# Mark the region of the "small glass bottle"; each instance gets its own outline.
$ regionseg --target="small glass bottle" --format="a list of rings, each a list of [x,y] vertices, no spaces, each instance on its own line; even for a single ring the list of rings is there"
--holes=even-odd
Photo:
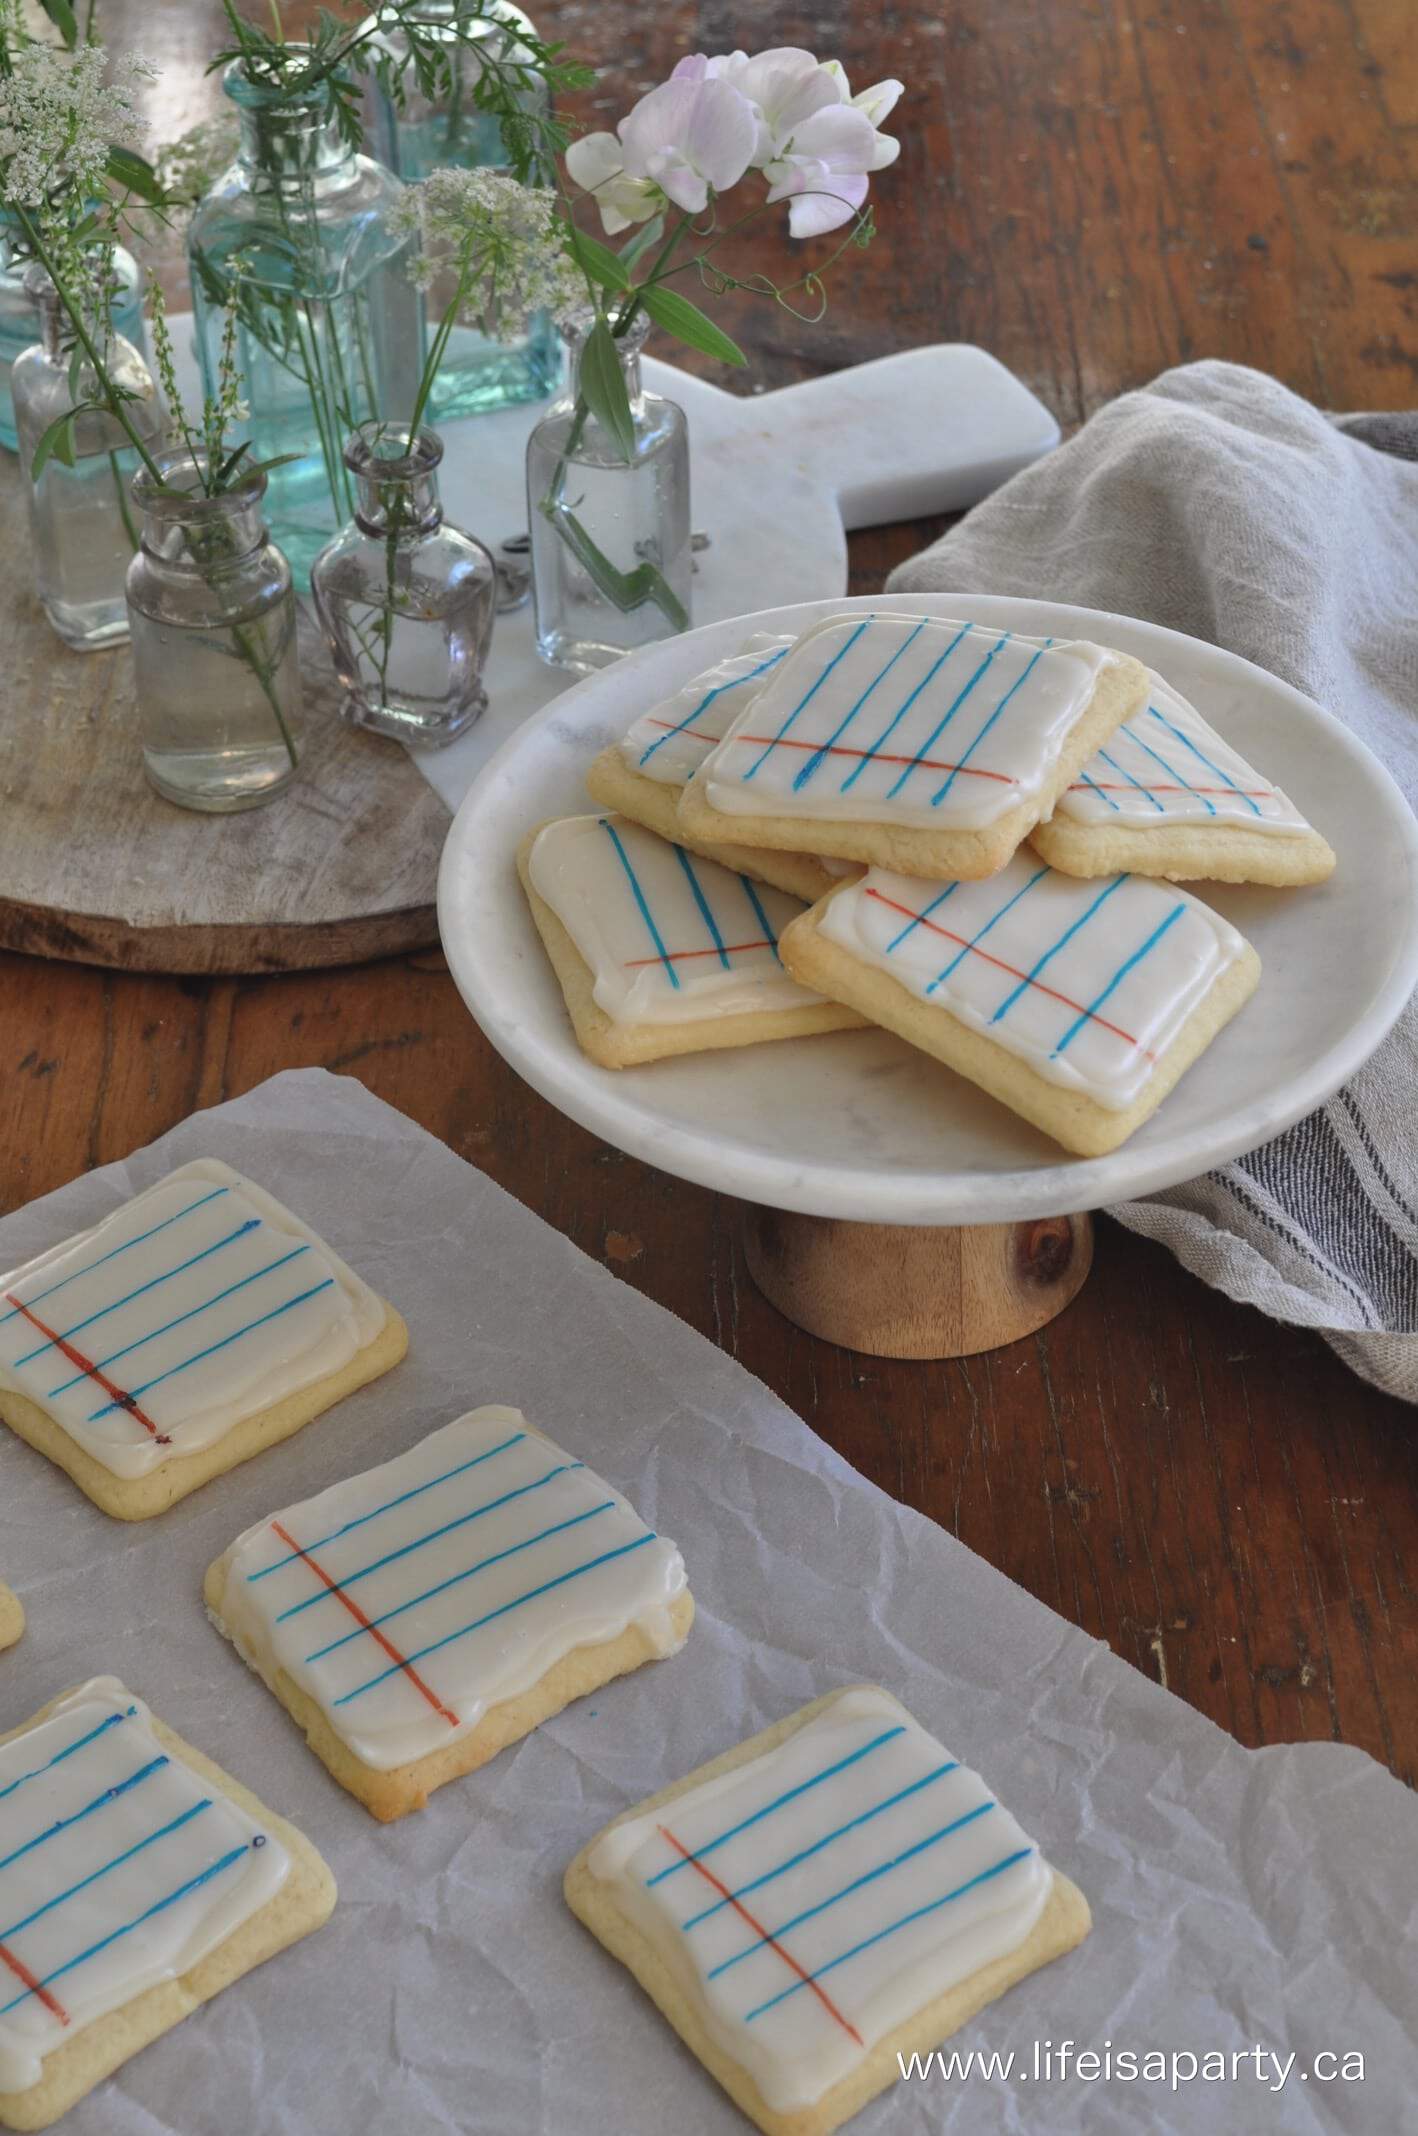
[[[355,152],[341,134],[328,81],[297,92],[250,78],[239,60],[228,67],[222,84],[240,113],[239,156],[197,206],[188,239],[195,316],[206,391],[217,394],[224,304],[236,285],[238,306],[238,359],[251,409],[250,434],[254,459],[296,455],[272,473],[267,515],[274,537],[302,578],[319,550],[352,513],[353,494],[341,453],[344,441],[363,421],[413,408],[424,352],[423,305],[408,271],[414,240],[387,229],[389,211],[403,190],[398,179],[371,158]]]
[[[375,74],[370,74],[366,107],[372,153],[407,183],[424,179],[437,167],[507,169],[508,159],[499,119],[478,106],[473,88],[490,62],[516,55],[523,36],[537,37],[534,23],[512,0],[495,0],[488,10],[469,21],[467,0],[421,0],[412,15],[429,39],[445,47],[453,80],[452,94],[433,101],[423,93],[411,67],[402,76],[402,105],[395,104]],[[562,356],[558,334],[545,312],[533,317],[524,336],[501,342],[464,323],[454,328],[429,401],[435,423],[545,398],[560,382]],[[545,85],[538,77],[516,96],[520,108],[540,118],[549,110]],[[433,286],[427,298],[430,317],[439,317],[452,290]],[[382,41],[397,55],[407,46],[400,29],[384,31]]]
[[[120,422],[103,410],[88,407],[72,424],[73,466],[51,451],[36,481],[30,470],[44,433],[66,412],[93,398],[98,386],[91,364],[82,360],[71,391],[72,326],[52,280],[41,266],[29,267],[25,283],[39,311],[39,341],[21,353],[12,366],[11,387],[32,542],[35,585],[50,624],[65,643],[78,650],[100,649],[123,640],[128,630],[123,581],[138,540],[128,490],[139,458]],[[154,383],[140,355],[127,340],[95,323],[91,336],[105,336],[99,352],[111,381],[127,395],[126,415],[146,445],[156,446],[161,437],[161,408]]]
[[[534,428],[527,447],[528,504],[538,654],[549,663],[577,673],[591,672],[635,648],[689,628],[692,566],[687,421],[680,406],[642,387],[639,356],[651,324],[642,315],[616,343],[631,413],[635,444],[629,461],[579,396],[579,369],[584,326],[564,328],[570,355],[570,386]]]
[[[161,486],[143,469],[133,482],[133,496],[142,514],[141,545],[128,570],[127,590],[144,766],[150,783],[169,800],[195,810],[227,814],[268,802],[288,786],[297,768],[302,707],[295,604],[290,568],[268,535],[262,512],[267,474],[255,468],[224,493],[208,497],[203,488],[208,466],[202,454],[165,452],[157,458]]]
[[[471,726],[487,706],[482,676],[494,624],[496,569],[484,545],[443,520],[436,473],[444,448],[433,431],[370,422],[348,443],[344,457],[359,486],[353,522],[317,557],[311,575],[315,603],[345,695],[342,715],[350,722],[414,746],[442,747]]]
[[[24,287],[27,262],[16,250],[22,239],[14,215],[0,207],[0,444],[14,451],[18,446],[10,387],[10,371],[15,358],[35,341],[35,303]],[[139,265],[123,246],[112,247],[113,327],[147,359],[146,331],[143,315],[144,279]]]

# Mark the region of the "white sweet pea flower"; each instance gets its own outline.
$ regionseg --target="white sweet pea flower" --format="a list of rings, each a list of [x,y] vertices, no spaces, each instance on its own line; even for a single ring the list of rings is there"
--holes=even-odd
[[[606,233],[613,236],[653,216],[664,203],[660,189],[649,181],[626,174],[622,144],[615,134],[603,131],[586,135],[570,143],[565,153],[566,166],[573,182],[595,197]]]
[[[841,100],[864,112],[874,127],[878,130],[894,108],[903,90],[903,84],[895,78],[887,78],[852,97],[847,77],[839,61],[830,60],[823,63],[826,70],[839,85]],[[899,153],[899,143],[884,137],[882,146],[887,150],[876,167],[881,169],[894,161]]]
[[[677,206],[692,215],[704,211],[711,193],[724,193],[739,181],[752,163],[760,130],[753,105],[724,79],[706,74],[699,79],[675,77],[643,97],[617,128],[624,152],[624,169],[634,178],[651,181]]]
[[[865,201],[879,138],[866,115],[848,104],[835,103],[817,111],[795,128],[780,150],[762,167],[769,184],[768,202],[790,200],[789,229],[794,238],[821,236],[849,222]]]

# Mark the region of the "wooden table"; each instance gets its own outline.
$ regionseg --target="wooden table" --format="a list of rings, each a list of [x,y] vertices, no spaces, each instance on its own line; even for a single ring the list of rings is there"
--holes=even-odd
[[[1418,1417],[1353,1379],[1317,1337],[1280,1327],[1200,1286],[1162,1252],[1102,1223],[1095,1272],[1076,1305],[1037,1338],[946,1366],[867,1362],[797,1332],[756,1295],[739,1258],[732,1205],[623,1158],[548,1109],[496,1057],[462,1009],[439,956],[427,955],[313,976],[199,981],[119,976],[16,957],[0,960],[0,1207],[20,1204],[281,1069],[311,1063],[353,1075],[428,1127],[609,1267],[735,1354],[873,1480],[936,1518],[1061,1613],[1086,1627],[1249,1744],[1314,1737],[1359,1743],[1411,1781],[1418,1769]],[[760,44],[803,42],[840,55],[855,87],[892,72],[910,85],[897,114],[902,162],[874,188],[881,236],[843,266],[821,326],[744,304],[733,323],[765,385],[935,339],[968,338],[993,349],[1072,427],[1112,395],[1179,361],[1210,355],[1255,365],[1336,409],[1409,404],[1418,378],[1418,85],[1409,0],[1019,0],[906,0],[886,11],[826,0],[806,12],[766,0],[753,17]],[[543,0],[538,21],[608,71],[590,106],[604,125],[730,20],[721,10],[623,0]],[[216,38],[217,0],[105,0],[100,12],[115,47],[131,39],[171,69],[152,99],[161,130],[175,132],[215,97],[201,70]],[[937,528],[915,524],[854,539],[853,591],[867,591]]]

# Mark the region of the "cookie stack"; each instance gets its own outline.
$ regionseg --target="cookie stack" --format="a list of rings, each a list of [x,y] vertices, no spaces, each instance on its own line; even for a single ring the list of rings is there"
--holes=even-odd
[[[1166,682],[1126,654],[1089,641],[1040,639],[995,626],[889,612],[830,616],[797,638],[760,636],[643,715],[591,765],[587,788],[610,815],[562,819],[531,831],[518,854],[522,879],[584,1050],[614,1068],[683,1052],[870,1024],[887,1028],[984,1089],[1076,1155],[1104,1155],[1136,1131],[1257,987],[1257,953],[1217,911],[1175,884],[1196,879],[1289,886],[1322,881],[1335,864],[1324,837]]]

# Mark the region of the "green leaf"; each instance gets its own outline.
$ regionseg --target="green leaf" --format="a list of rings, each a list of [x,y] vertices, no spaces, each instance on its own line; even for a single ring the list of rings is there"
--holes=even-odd
[[[128,148],[115,145],[109,148],[106,161],[107,174],[112,181],[148,204],[159,204],[163,199],[163,191],[151,164],[143,156]]]
[[[623,292],[631,288],[631,279],[620,257],[587,233],[574,228],[569,234],[570,248],[578,263],[589,276],[604,287]]]
[[[747,359],[738,345],[695,305],[682,295],[663,286],[649,286],[641,290],[641,301],[645,310],[656,323],[676,339],[717,359],[735,365],[744,365]]]
[[[77,20],[70,0],[41,0],[41,6],[44,13],[59,31],[64,45],[71,51],[77,46],[79,34]]]
[[[31,480],[36,482],[51,455],[70,469],[75,465],[75,447],[73,427],[77,410],[71,408],[54,420],[44,431],[37,445],[31,465]]]
[[[665,222],[664,214],[660,213],[651,218],[622,248],[618,256],[621,265],[629,271],[652,247],[658,244],[663,235]]]
[[[579,377],[580,389],[589,409],[618,446],[625,462],[631,461],[634,455],[634,428],[625,381],[613,339],[606,321],[600,317],[588,336],[582,353]]]

